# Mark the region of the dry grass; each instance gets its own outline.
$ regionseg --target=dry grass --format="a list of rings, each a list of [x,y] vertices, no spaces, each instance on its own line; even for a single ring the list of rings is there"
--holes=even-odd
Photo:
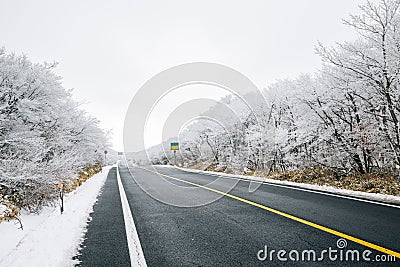
[[[396,175],[388,173],[379,173],[377,172],[365,174],[350,174],[340,175],[334,171],[323,169],[306,169],[308,170],[285,172],[287,173],[274,173],[256,172],[254,176],[259,176],[274,179],[302,183],[331,186],[336,188],[373,193],[377,193],[398,196],[400,196],[400,179],[398,179]]]
[[[22,185],[25,191],[30,194],[21,194],[16,191],[13,193],[7,193],[3,192],[3,196],[0,191],[0,203],[7,207],[6,211],[2,214],[0,214],[0,223],[3,221],[17,220],[21,209],[26,209],[32,212],[38,212],[43,205],[53,205],[54,201],[58,198],[58,189],[56,185],[46,184],[48,185],[42,186],[38,185],[38,188],[30,186]],[[63,179],[63,189],[65,194],[75,190],[91,177],[102,170],[101,166],[95,165],[96,166],[91,166],[84,169],[78,174],[78,178],[67,179]]]
[[[20,209],[11,202],[6,199],[5,199],[0,196],[0,203],[6,206],[7,207],[5,212],[1,215],[0,216],[0,223],[3,221],[8,221],[13,220],[17,217],[18,217]]]
[[[90,166],[81,171],[78,175],[78,178],[70,179],[66,182],[64,188],[64,192],[67,193],[71,192],[75,190],[85,182],[91,177],[102,170],[101,166]]]
[[[195,169],[200,170],[204,170],[202,171],[206,170],[209,165],[209,164],[204,163],[200,162],[196,163],[195,165],[193,165],[189,167]]]
[[[242,171],[234,170],[226,166],[222,167],[215,164],[210,164],[198,163],[190,168],[208,171],[224,172],[224,173],[263,177],[271,179],[301,183],[330,186],[340,189],[345,189],[349,190],[400,196],[400,180],[395,173],[390,173],[376,172],[365,174],[340,174],[337,172],[332,170],[319,168],[312,168],[303,170],[284,172],[278,172],[270,173],[265,170],[250,171],[246,173]]]

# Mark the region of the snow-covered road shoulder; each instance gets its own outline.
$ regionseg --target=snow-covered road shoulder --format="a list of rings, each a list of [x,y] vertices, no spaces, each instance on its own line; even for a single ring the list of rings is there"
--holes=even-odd
[[[102,172],[95,175],[89,179],[81,186],[77,189],[64,197],[64,213],[61,215],[59,207],[47,207],[38,215],[22,213],[21,219],[25,230],[18,229],[14,222],[6,222],[0,223],[1,242],[0,243],[0,266],[73,266],[72,258],[76,251],[83,236],[89,215],[92,211],[93,206],[106,179],[111,166],[103,168]]]
[[[197,170],[195,169],[183,168],[175,166],[165,165],[154,165],[158,167],[171,168],[176,168],[187,172],[198,173],[215,176],[221,176],[225,177],[238,179],[249,180],[257,182],[267,183],[272,185],[281,186],[285,187],[286,186],[299,190],[307,191],[311,191],[317,193],[336,196],[346,198],[353,199],[366,202],[375,202],[385,204],[388,206],[400,207],[400,197],[398,196],[389,195],[374,193],[370,193],[337,188],[330,186],[323,186],[319,185],[277,180],[267,178],[252,176],[239,175],[229,174],[218,172]]]

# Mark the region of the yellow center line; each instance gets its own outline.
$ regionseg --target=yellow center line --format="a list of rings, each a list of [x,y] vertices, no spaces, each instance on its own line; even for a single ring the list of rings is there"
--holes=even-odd
[[[284,212],[277,210],[255,202],[215,189],[195,183],[189,181],[174,177],[144,168],[141,169],[175,180],[191,185],[211,191],[231,198],[268,211],[301,223],[323,231],[354,242],[362,245],[369,248],[400,258],[400,253],[383,247],[363,240],[352,236],[329,228],[306,220]]]

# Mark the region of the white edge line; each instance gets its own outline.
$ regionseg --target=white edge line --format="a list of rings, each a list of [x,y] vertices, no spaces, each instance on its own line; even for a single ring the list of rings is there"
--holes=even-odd
[[[128,245],[131,263],[131,266],[147,266],[144,255],[139,238],[137,232],[127,198],[121,180],[119,171],[118,162],[117,165],[117,179],[119,190],[121,201],[123,212]]]
[[[301,191],[309,192],[318,194],[331,196],[341,198],[347,199],[379,205],[391,207],[400,209],[400,206],[382,202],[378,202],[373,200],[369,200],[355,197],[348,196],[332,193],[325,192],[309,189],[288,185],[286,185],[278,184],[266,181],[261,181],[249,178],[244,178],[238,177],[228,176],[224,174],[219,174],[209,173],[205,171],[187,169],[179,167],[174,167],[176,168],[183,171],[194,173],[202,174],[210,176],[217,176],[222,178],[239,180],[240,181],[249,181],[262,184],[267,184],[272,186],[279,187],[296,190]]]

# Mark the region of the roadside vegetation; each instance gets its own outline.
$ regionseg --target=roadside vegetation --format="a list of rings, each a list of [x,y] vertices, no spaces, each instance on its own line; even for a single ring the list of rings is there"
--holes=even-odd
[[[6,53],[5,48],[0,48],[0,206],[4,208],[0,214],[0,221],[16,218],[22,208],[34,213],[39,211],[44,205],[53,205],[58,196],[57,184],[63,183],[65,192],[73,190],[88,178],[100,170],[104,163],[104,150],[110,150],[105,132],[100,128],[96,119],[90,117],[79,108],[79,104],[72,99],[71,92],[62,87],[61,78],[54,71],[56,64],[52,63],[37,64],[32,62],[24,55],[17,55],[13,53]]]
[[[183,166],[218,171],[263,176],[283,180],[330,185],[340,188],[395,195],[399,195],[400,141],[400,22],[399,1],[391,0],[382,0],[378,5],[368,2],[360,8],[360,14],[353,15],[343,23],[352,28],[358,36],[355,41],[337,44],[333,47],[326,47],[321,42],[317,44],[315,50],[323,62],[323,67],[317,73],[300,76],[296,79],[276,81],[263,91],[267,104],[260,104],[257,109],[249,110],[236,97],[227,97],[206,114],[222,123],[222,127],[211,121],[201,120],[188,126],[179,138],[182,147],[176,161]],[[163,144],[167,155],[160,149],[153,148],[151,154],[152,163],[157,164],[174,163],[173,156],[169,151],[168,144]],[[227,106],[240,115],[235,118],[222,114],[223,106]]]

